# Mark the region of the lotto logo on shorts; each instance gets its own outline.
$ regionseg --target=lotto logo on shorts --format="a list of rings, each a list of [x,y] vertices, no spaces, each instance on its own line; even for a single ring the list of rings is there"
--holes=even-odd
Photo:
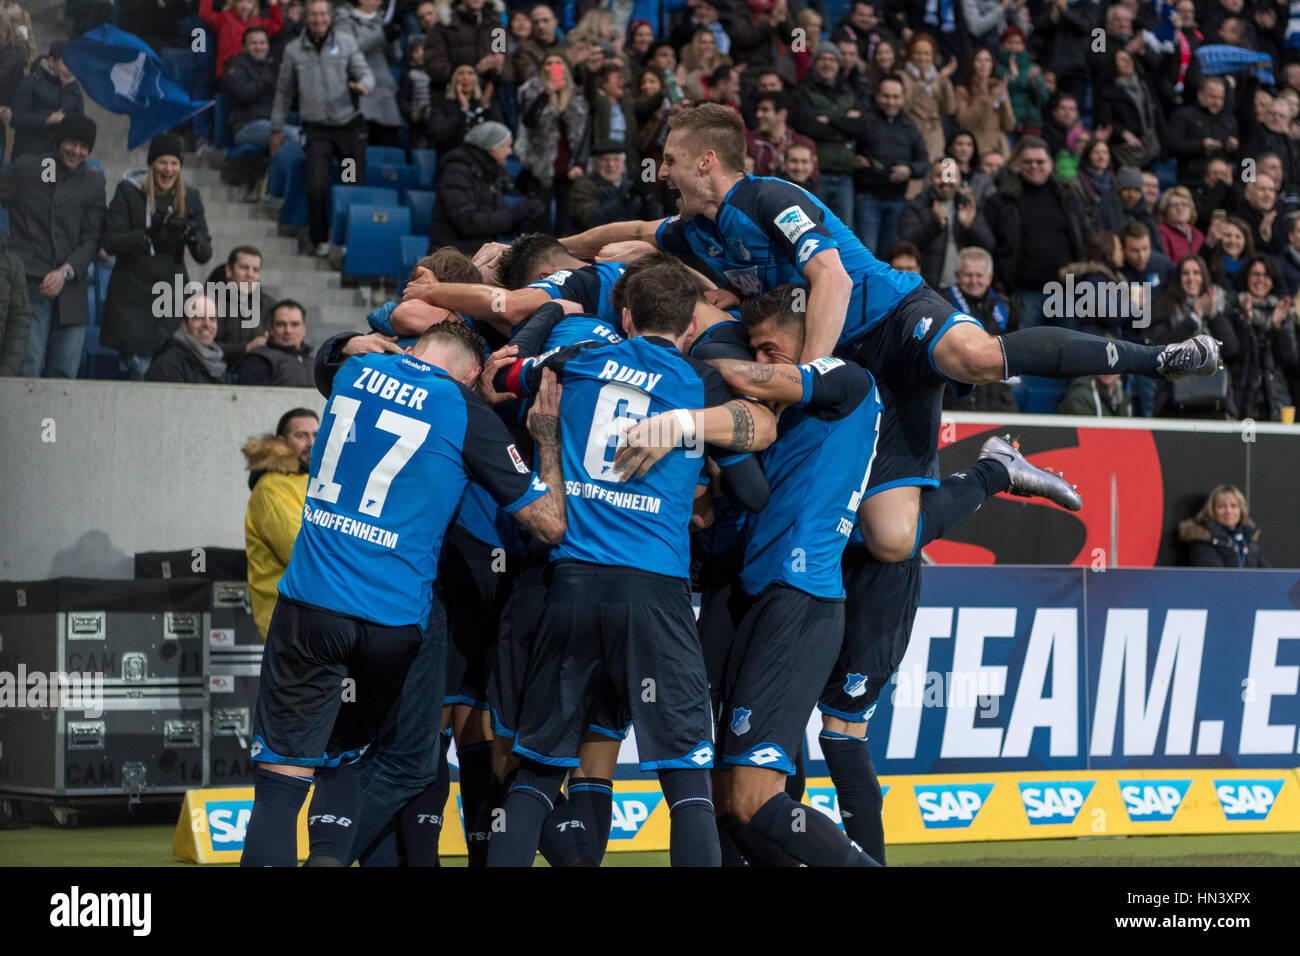
[[[1266,820],[1284,784],[1284,779],[1233,779],[1233,780],[1214,780],[1215,791],[1226,819],[1231,821],[1244,820]]]
[[[915,797],[924,825],[927,829],[940,828],[965,828],[970,826],[982,808],[994,786],[993,782],[968,784],[914,785]]]
[[[616,840],[627,840],[635,837],[663,798],[661,792],[614,792],[611,808],[611,819],[610,838]]]
[[[1031,825],[1058,824],[1070,824],[1074,822],[1085,801],[1095,785],[1095,781],[1079,781],[1057,782],[1031,781],[1018,784],[1026,815]]]
[[[1160,781],[1140,780],[1119,780],[1118,784],[1128,816],[1132,822],[1166,822],[1173,819],[1192,781],[1185,779]]]
[[[714,752],[712,747],[707,745],[698,748],[689,755],[688,759],[698,766],[703,767],[711,765],[714,758]]]

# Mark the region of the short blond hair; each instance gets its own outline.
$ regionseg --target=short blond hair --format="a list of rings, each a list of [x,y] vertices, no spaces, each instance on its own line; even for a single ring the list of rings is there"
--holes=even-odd
[[[729,107],[715,103],[704,103],[679,113],[669,119],[668,128],[670,132],[678,131],[682,133],[684,145],[694,155],[698,156],[709,150],[713,151],[726,171],[730,173],[743,173],[747,148],[744,123],[739,113]]]

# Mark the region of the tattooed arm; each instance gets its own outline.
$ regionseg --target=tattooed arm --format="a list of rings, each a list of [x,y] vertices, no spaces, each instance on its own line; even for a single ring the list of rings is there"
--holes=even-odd
[[[659,415],[643,420],[627,430],[624,443],[615,456],[615,470],[624,479],[644,476],[656,462],[675,448],[682,447],[703,454],[701,446],[705,444],[736,452],[754,452],[764,450],[777,439],[776,416],[766,407],[744,399],[734,399],[721,405],[694,411],[680,410]],[[683,415],[688,417],[689,426],[681,420]]]
[[[804,380],[797,365],[765,364],[732,359],[705,360],[720,372],[733,392],[766,402],[776,406],[784,406],[799,402],[804,394]]]
[[[514,517],[538,539],[549,545],[558,544],[563,538],[567,528],[567,519],[561,457],[559,405],[562,388],[553,371],[547,369],[542,372],[540,387],[527,419],[528,428],[534,439],[539,461],[538,476],[550,488],[545,494],[515,512]]]

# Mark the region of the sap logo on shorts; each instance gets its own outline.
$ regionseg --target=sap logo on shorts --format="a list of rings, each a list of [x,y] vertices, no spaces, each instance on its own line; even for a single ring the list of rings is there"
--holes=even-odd
[[[970,826],[984,804],[993,788],[994,783],[972,783],[968,784],[914,785],[915,797],[925,828],[964,828]]]
[[[804,265],[814,254],[820,250],[820,238],[816,236],[812,236],[805,240],[799,248],[796,259],[796,265]]]
[[[513,463],[517,471],[522,474],[528,474],[530,470],[528,466],[524,461],[515,444],[511,443],[508,447],[508,452]]]
[[[662,792],[615,792],[613,796],[610,835],[611,839],[622,840],[634,838],[663,798]]]
[[[1121,780],[1117,782],[1131,822],[1166,822],[1172,819],[1179,807],[1190,785],[1191,780],[1167,780],[1163,781]]]
[[[815,227],[815,224],[798,205],[792,205],[778,214],[774,222],[792,245],[802,234]]]
[[[914,328],[913,337],[918,340],[922,340],[928,333],[932,325],[933,317],[926,316],[921,319]]]
[[[733,286],[746,296],[759,296],[763,291],[761,281],[759,277],[757,267],[748,267],[739,269],[725,270],[723,274]]]
[[[1232,779],[1214,781],[1215,790],[1226,820],[1266,820],[1284,784],[1284,779]]]
[[[1071,781],[1057,782],[1033,781],[1018,784],[1023,805],[1030,825],[1059,824],[1072,824],[1094,786],[1095,781]]]
[[[253,803],[250,799],[236,801],[205,801],[204,806],[213,849],[224,851],[243,851],[247,826],[250,819]]]
[[[750,720],[753,711],[739,707],[733,708],[733,715],[731,725],[732,732],[737,735],[742,735],[746,733],[751,729]]]
[[[868,676],[863,674],[849,673],[846,678],[844,685],[844,692],[849,696],[854,698],[859,697],[865,694],[868,680]]]

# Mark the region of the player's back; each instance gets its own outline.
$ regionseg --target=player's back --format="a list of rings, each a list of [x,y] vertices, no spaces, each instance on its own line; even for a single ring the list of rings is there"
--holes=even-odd
[[[564,541],[552,550],[552,560],[573,559],[601,565],[633,567],[670,576],[687,577],[689,566],[689,525],[695,489],[703,467],[703,447],[674,449],[643,477],[619,482],[612,466],[622,432],[634,422],[675,409],[699,409],[717,402],[720,377],[711,390],[705,380],[717,377],[712,368],[686,358],[665,339],[649,336],[599,348],[587,349],[564,363],[561,411],[568,528]]]
[[[389,626],[424,622],[427,618],[439,547],[468,481],[462,455],[473,396],[438,367],[403,354],[370,354],[351,358],[339,369],[313,450],[303,525],[278,591],[291,599]]]
[[[595,315],[614,329],[620,328],[620,317],[613,308],[611,297],[613,286],[627,269],[625,263],[605,262],[570,270],[557,270],[546,277],[529,284],[527,288],[537,288],[543,290],[553,299],[565,299],[577,302],[589,313]]]

